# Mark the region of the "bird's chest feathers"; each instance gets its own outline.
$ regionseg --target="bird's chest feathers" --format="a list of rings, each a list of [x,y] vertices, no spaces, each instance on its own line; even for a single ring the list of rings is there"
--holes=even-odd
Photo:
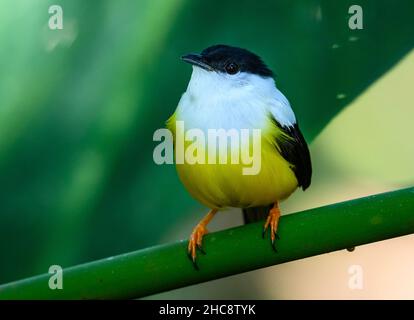
[[[254,99],[249,99],[244,95],[235,95],[225,96],[214,94],[208,95],[207,93],[199,95],[187,91],[183,96],[179,104],[176,115],[176,120],[184,122],[185,129],[199,129],[206,133],[210,129],[223,129],[227,130],[234,129],[238,130],[245,129],[251,130],[254,129],[263,129],[266,125],[268,121],[266,115],[265,107],[259,102]]]

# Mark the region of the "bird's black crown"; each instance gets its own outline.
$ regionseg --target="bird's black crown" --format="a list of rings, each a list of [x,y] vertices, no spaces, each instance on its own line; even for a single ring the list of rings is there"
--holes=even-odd
[[[274,74],[266,65],[259,56],[245,49],[226,45],[220,45],[222,44],[209,47],[205,49],[201,52],[201,56],[206,63],[214,69],[218,71],[230,73],[239,71],[246,72],[266,77],[270,77]]]

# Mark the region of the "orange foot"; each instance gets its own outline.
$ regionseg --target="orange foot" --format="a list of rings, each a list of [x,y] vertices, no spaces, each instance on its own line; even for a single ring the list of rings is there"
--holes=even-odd
[[[205,252],[202,247],[202,240],[204,235],[208,233],[206,226],[211,220],[214,216],[217,211],[217,209],[212,209],[197,225],[193,230],[190,236],[189,242],[188,245],[188,254],[193,263],[194,267],[198,270],[198,267],[196,262],[197,250],[197,249],[204,254],[205,254]]]
[[[275,246],[275,242],[276,238],[279,239],[279,237],[277,234],[278,224],[280,216],[280,210],[277,202],[275,202],[273,207],[269,212],[266,222],[263,229],[263,233],[262,234],[264,239],[264,237],[266,232],[270,224],[271,234],[271,241],[272,247],[276,253],[277,251]]]

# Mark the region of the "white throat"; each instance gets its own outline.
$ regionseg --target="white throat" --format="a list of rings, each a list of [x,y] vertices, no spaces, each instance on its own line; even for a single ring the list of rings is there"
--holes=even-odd
[[[297,122],[287,99],[276,87],[274,81],[271,77],[263,77],[242,71],[234,75],[205,70],[193,65],[193,72],[186,91],[183,95],[177,108],[176,119],[184,121],[186,128],[198,128],[203,130],[214,129],[252,129],[263,128],[267,122],[270,113],[282,126],[290,126]]]

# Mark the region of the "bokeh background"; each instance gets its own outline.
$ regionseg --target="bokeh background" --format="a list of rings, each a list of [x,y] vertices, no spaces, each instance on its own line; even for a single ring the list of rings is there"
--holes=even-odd
[[[412,87],[414,76],[414,3],[410,1],[274,1],[106,0],[92,1],[0,0],[0,250],[0,284],[45,272],[55,263],[64,267],[187,237],[191,229],[207,210],[190,197],[180,183],[173,166],[157,166],[153,161],[153,134],[172,113],[189,79],[191,68],[178,60],[182,54],[200,50],[213,44],[224,43],[248,48],[261,55],[275,72],[277,85],[286,94],[294,108],[306,138],[310,143],[314,166],[313,184],[306,193],[298,192],[281,207],[285,213],[414,185],[414,94]],[[149,298],[355,298],[414,298],[414,278],[411,271],[414,267],[414,236],[409,236],[355,248],[354,252],[337,252],[214,281],[157,295]],[[212,231],[242,223],[240,211],[230,211],[217,216],[210,227]],[[349,8],[353,3],[363,7],[363,30],[352,30],[348,28]],[[63,30],[50,30],[48,9],[53,3],[63,7]],[[364,287],[360,290],[349,289],[349,267],[359,265],[364,273]]]

